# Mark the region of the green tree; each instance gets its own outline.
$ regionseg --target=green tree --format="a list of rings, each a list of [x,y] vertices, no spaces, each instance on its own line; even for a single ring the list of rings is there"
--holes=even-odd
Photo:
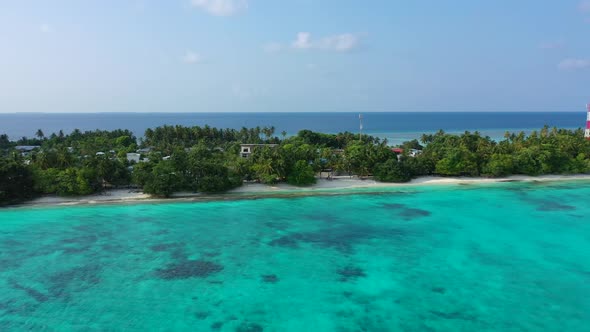
[[[8,149],[9,148],[13,145],[10,141],[7,134],[1,134],[0,137],[0,150]]]
[[[36,192],[43,194],[53,194],[57,193],[58,189],[58,185],[57,180],[59,175],[61,171],[56,168],[43,169],[38,167],[34,167],[33,170],[34,188]]]
[[[407,166],[404,161],[399,161],[396,159],[390,159],[386,161],[377,165],[375,169],[374,176],[377,181],[386,182],[409,182],[412,178],[412,172]]]
[[[298,186],[304,186],[313,184],[316,182],[315,173],[313,167],[303,160],[298,160],[291,171],[287,176],[287,183]]]
[[[495,153],[491,157],[490,161],[484,166],[483,173],[494,177],[498,177],[505,176],[513,174],[514,170],[514,164],[512,155]]]
[[[8,203],[16,202],[33,197],[34,193],[34,182],[32,173],[29,168],[22,164],[22,160],[18,158],[11,160],[0,158],[0,205]]]
[[[172,161],[161,161],[154,166],[152,170],[151,175],[147,180],[143,188],[145,193],[163,197],[169,197],[181,188],[181,179],[173,165]]]
[[[254,150],[254,152],[250,158],[252,158],[252,169],[258,179],[264,183],[273,184],[278,182],[285,178],[286,174],[286,169],[287,163],[285,159],[285,155],[280,148],[265,146],[267,147],[260,147]]]
[[[153,162],[141,162],[132,166],[133,168],[131,180],[132,183],[140,187],[144,187],[150,180],[152,176],[152,171],[155,165]]]
[[[541,175],[543,170],[541,161],[538,158],[539,151],[535,148],[524,148],[517,151],[514,156],[514,170],[516,174],[537,175]]]
[[[446,156],[437,162],[435,170],[437,174],[450,176],[465,175],[475,176],[479,174],[478,168],[476,160],[476,155],[465,148],[452,148],[447,154]]]
[[[75,168],[68,168],[57,173],[56,182],[56,193],[61,196],[68,196],[87,195],[96,192],[100,187],[99,183],[96,180],[96,174],[93,169],[81,168],[83,169]]]

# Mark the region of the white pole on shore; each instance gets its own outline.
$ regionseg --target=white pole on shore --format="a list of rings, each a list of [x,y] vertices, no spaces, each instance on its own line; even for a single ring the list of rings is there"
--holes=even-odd
[[[362,122],[362,114],[359,114],[359,141],[362,141],[362,131],[363,127]]]

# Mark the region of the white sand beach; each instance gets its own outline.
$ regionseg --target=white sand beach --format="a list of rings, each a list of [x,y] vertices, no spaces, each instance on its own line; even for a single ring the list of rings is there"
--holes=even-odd
[[[520,175],[500,178],[466,177],[423,177],[415,179],[407,183],[388,183],[378,182],[372,179],[360,179],[356,177],[343,176],[335,177],[331,180],[319,179],[316,184],[306,187],[297,187],[283,183],[275,185],[268,185],[257,183],[245,183],[240,187],[223,194],[217,194],[213,195],[187,192],[177,192],[169,199],[155,198],[138,190],[120,189],[109,190],[100,194],[78,197],[67,197],[49,196],[41,197],[22,204],[26,206],[35,205],[72,205],[95,204],[130,203],[143,202],[218,200],[246,198],[250,195],[270,197],[274,195],[279,196],[289,194],[311,194],[351,189],[373,189],[378,190],[384,188],[443,185],[454,185],[477,184],[508,182],[533,182],[568,181],[590,181],[590,174],[581,174],[579,175],[565,175],[525,176]]]
[[[31,204],[34,205],[65,205],[88,204],[98,203],[119,202],[133,201],[150,199],[151,195],[142,192],[137,190],[121,189],[111,189],[113,190],[108,190],[102,193],[92,195],[75,197],[62,197],[53,195],[40,197],[25,203],[27,205]]]
[[[508,177],[498,178],[470,177],[443,177],[431,176],[418,178],[406,183],[389,183],[379,182],[372,179],[360,179],[356,177],[342,176],[336,177],[332,180],[318,179],[317,183],[308,187],[297,187],[283,183],[271,186],[263,184],[253,183],[246,183],[242,186],[231,191],[228,193],[259,193],[312,191],[331,190],[365,188],[384,188],[435,185],[445,185],[480,184],[489,183],[537,181],[538,182],[561,181],[590,180],[590,174],[581,174],[579,175],[556,175],[532,176],[517,175]]]

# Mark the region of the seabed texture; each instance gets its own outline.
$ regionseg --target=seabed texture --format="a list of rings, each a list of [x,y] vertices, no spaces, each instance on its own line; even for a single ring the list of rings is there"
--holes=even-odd
[[[0,331],[17,331],[365,331],[590,331],[590,182],[559,182],[399,188],[373,193],[359,191],[341,195],[193,203],[173,203],[60,207],[26,207],[0,210]]]

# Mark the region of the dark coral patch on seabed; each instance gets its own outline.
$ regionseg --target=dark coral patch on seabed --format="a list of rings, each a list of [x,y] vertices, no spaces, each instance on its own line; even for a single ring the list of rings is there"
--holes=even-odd
[[[151,222],[155,221],[155,219],[150,217],[138,217],[134,218],[135,221],[139,223]]]
[[[95,235],[81,235],[75,237],[63,239],[61,242],[63,243],[70,244],[90,244],[96,242],[99,238]]]
[[[193,278],[204,278],[221,271],[225,268],[222,265],[212,262],[200,260],[187,260],[177,263],[168,265],[168,267],[164,269],[160,269],[156,271],[156,274],[159,278],[167,280],[175,280]]]
[[[24,286],[13,280],[8,281],[12,287],[16,289],[24,291],[24,292],[32,298],[41,303],[49,300],[49,297],[41,292],[34,289],[33,288]]]
[[[428,311],[433,315],[439,318],[450,320],[456,320],[475,321],[477,320],[477,316],[461,311],[445,312],[433,310]]]
[[[423,217],[430,216],[431,212],[425,210],[412,208],[407,208],[400,212],[400,216],[407,220],[419,217]]]
[[[382,207],[388,209],[401,209],[406,208],[406,206],[405,204],[393,203],[385,203],[387,204],[382,204]]]
[[[322,213],[317,213],[315,214],[307,215],[305,216],[307,219],[324,222],[329,223],[335,223],[341,220],[339,217],[332,214]]]
[[[383,208],[394,210],[399,210],[398,215],[402,217],[402,218],[406,220],[410,220],[414,218],[422,217],[426,217],[431,215],[430,211],[415,208],[411,208],[404,204],[394,203],[381,204]]]
[[[538,204],[537,210],[540,211],[569,211],[577,209],[573,206],[564,204],[558,202],[550,201],[539,201]]]
[[[102,270],[100,266],[96,265],[86,265],[78,267],[69,270],[57,273],[49,277],[50,285],[49,290],[52,296],[56,297],[65,298],[69,297],[68,289],[74,286],[77,291],[87,289],[100,283],[101,280],[99,276]]]
[[[263,275],[262,278],[263,282],[268,283],[275,283],[279,281],[279,279],[276,275],[272,274],[268,275]]]
[[[164,244],[159,244],[150,246],[150,250],[154,251],[155,252],[163,252],[168,251],[171,249],[175,249],[181,247],[181,245],[176,243],[162,243]]]
[[[555,199],[541,199],[532,197],[522,190],[521,192],[518,192],[519,199],[523,201],[532,205],[536,205],[536,210],[545,212],[554,211],[570,211],[577,210],[575,206],[568,205],[560,202],[560,198],[556,196]],[[570,202],[571,201],[572,197],[569,197]]]
[[[195,317],[200,320],[203,320],[209,317],[210,313],[205,311],[195,312]]]
[[[293,234],[292,234],[280,237],[269,242],[270,246],[274,246],[292,248],[297,248],[299,247],[298,242],[304,240],[304,235],[299,233],[295,233]]]
[[[223,322],[220,322],[218,321],[211,324],[211,329],[217,331],[215,330],[220,330],[223,326]]]
[[[406,236],[407,232],[403,230],[390,228],[376,227],[364,224],[362,225],[352,225],[345,227],[337,227],[322,229],[314,232],[294,233],[272,240],[269,245],[290,248],[299,248],[299,243],[308,243],[322,248],[335,249],[345,253],[351,253],[353,250],[353,246],[362,241],[377,238],[384,238],[391,239]]]
[[[351,266],[350,266],[344,268],[337,271],[337,273],[341,276],[340,281],[342,282],[346,282],[350,280],[354,280],[361,277],[366,277],[365,271],[360,268]]]
[[[436,293],[443,294],[447,291],[446,290],[444,287],[433,287],[432,286],[431,291]]]

